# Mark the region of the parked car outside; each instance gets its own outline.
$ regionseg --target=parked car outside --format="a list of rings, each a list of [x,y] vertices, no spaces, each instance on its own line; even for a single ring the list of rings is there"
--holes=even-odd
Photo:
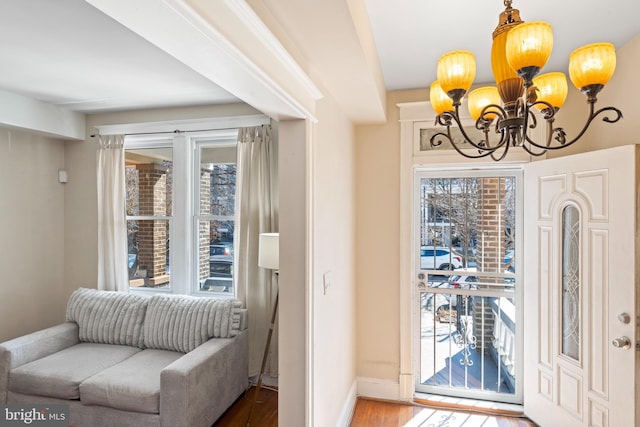
[[[210,263],[216,260],[227,259],[231,258],[231,251],[230,247],[225,245],[219,244],[210,245]]]
[[[210,267],[210,277],[204,280],[201,285],[201,290],[205,290],[217,292],[230,292],[233,286],[233,268],[232,257],[228,256],[225,258],[212,260],[209,265]],[[219,257],[224,255],[216,255]]]
[[[434,269],[443,270],[452,270],[462,268],[462,256],[448,247],[423,246],[420,250],[420,268],[424,270]]]
[[[452,248],[454,251],[462,256],[462,262],[465,267],[476,267],[476,259],[477,249],[473,247],[468,247],[465,252],[464,247],[456,246]]]
[[[469,315],[471,296],[441,294],[448,300],[448,303],[438,305],[436,311],[436,319],[441,322],[448,323],[457,323],[458,311],[465,315]],[[471,275],[477,270],[474,268],[467,268],[449,276],[446,281],[441,282],[437,287],[440,288],[463,289],[476,289],[479,280],[476,275]]]
[[[457,289],[473,289],[477,288],[476,283],[478,282],[478,278],[475,276],[459,274],[455,274],[450,276],[449,277],[442,287],[445,287]]]

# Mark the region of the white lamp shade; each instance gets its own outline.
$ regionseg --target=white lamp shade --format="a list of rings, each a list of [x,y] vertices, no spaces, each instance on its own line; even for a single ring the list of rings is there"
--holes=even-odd
[[[263,268],[278,270],[279,268],[279,233],[261,233],[259,237],[259,244],[258,265]]]

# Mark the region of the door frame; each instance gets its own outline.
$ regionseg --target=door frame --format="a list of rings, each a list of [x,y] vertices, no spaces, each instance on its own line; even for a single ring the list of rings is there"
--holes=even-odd
[[[397,393],[385,398],[402,401],[413,401],[415,394],[415,365],[414,320],[417,316],[415,300],[416,286],[414,270],[413,238],[414,234],[413,220],[414,212],[413,204],[414,196],[413,182],[414,176],[414,167],[418,165],[423,167],[447,165],[449,169],[463,170],[471,167],[514,168],[529,162],[533,159],[522,150],[513,150],[499,164],[485,159],[465,159],[453,150],[419,153],[419,128],[432,127],[436,116],[429,102],[398,103],[400,128],[400,188],[399,263],[400,273],[399,277],[400,289],[399,307],[400,319],[400,369]],[[466,120],[471,117],[462,117]]]
[[[490,393],[485,391],[451,389],[441,395],[505,403],[523,405],[524,349],[524,306],[523,244],[524,230],[524,167],[520,165],[501,165],[494,162],[472,168],[450,167],[446,165],[430,166],[414,165],[412,188],[413,192],[412,239],[412,263],[411,304],[413,316],[411,325],[412,331],[414,370],[414,393],[424,394],[428,392],[416,390],[419,384],[419,375],[421,364],[421,312],[416,307],[420,300],[416,277],[419,270],[419,252],[420,246],[416,226],[419,221],[420,181],[425,178],[432,178],[436,173],[443,178],[454,178],[459,177],[468,178],[515,177],[516,181],[515,197],[516,201],[516,207],[515,253],[520,261],[519,266],[516,270],[516,286],[514,291],[516,328],[515,332],[516,342],[516,389],[514,394],[496,394],[501,399],[488,399]],[[407,286],[403,281],[401,287]]]

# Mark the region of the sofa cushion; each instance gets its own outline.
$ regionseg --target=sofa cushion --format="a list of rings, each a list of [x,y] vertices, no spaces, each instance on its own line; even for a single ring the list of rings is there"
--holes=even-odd
[[[149,413],[159,413],[160,375],[162,369],[184,355],[181,353],[163,350],[144,350],[127,359],[91,377],[80,384],[80,399],[84,405],[99,405],[124,410]]]
[[[80,398],[79,387],[80,383],[93,375],[130,357],[141,350],[135,347],[92,343],[80,343],[11,370],[9,374],[9,390],[17,393],[28,394],[68,399],[76,399]]]
[[[68,302],[66,315],[67,321],[75,321],[79,326],[79,341],[87,342],[143,347],[143,323],[149,297],[121,292],[101,291],[94,289],[80,288],[73,292]]]
[[[211,338],[216,337],[227,338],[238,334],[240,327],[240,318],[241,302],[236,299],[216,299],[169,295],[156,295],[150,298],[144,323],[144,348],[150,348],[176,351],[187,353]]]

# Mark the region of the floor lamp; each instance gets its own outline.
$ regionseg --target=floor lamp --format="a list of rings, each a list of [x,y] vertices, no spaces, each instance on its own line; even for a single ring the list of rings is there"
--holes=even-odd
[[[259,243],[258,266],[270,270],[275,270],[276,284],[276,296],[269,330],[263,357],[262,364],[254,397],[249,412],[246,425],[249,426],[253,409],[257,401],[260,389],[262,385],[262,380],[265,369],[277,314],[278,302],[278,296],[279,292],[278,287],[279,251],[279,233],[261,233],[259,237]]]

